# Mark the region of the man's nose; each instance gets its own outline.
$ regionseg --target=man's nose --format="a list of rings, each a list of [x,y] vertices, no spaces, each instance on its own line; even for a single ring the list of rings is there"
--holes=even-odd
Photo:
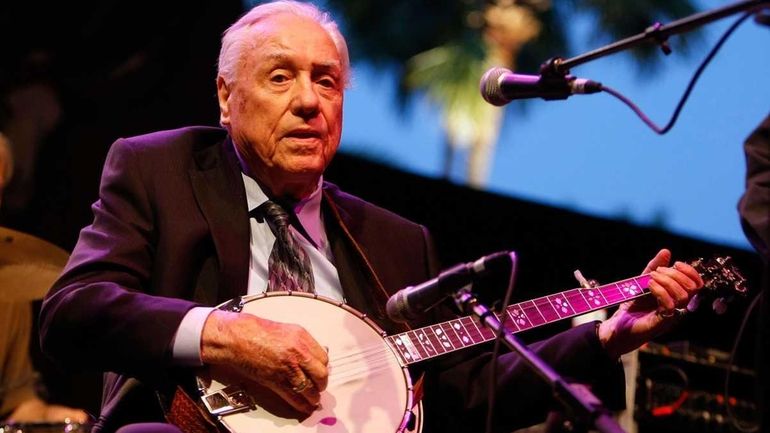
[[[309,118],[313,117],[318,113],[320,100],[316,89],[313,82],[308,78],[296,80],[294,97],[292,103],[292,110],[295,115],[305,118]]]

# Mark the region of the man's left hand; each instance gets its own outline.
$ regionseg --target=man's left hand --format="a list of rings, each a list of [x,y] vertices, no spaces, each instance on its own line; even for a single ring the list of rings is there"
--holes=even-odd
[[[703,282],[697,271],[691,266],[682,262],[676,262],[670,268],[671,252],[664,248],[650,261],[643,273],[650,273],[652,278],[649,285],[652,296],[647,296],[623,303],[611,317],[599,325],[598,334],[600,341],[610,356],[614,359],[625,353],[630,352],[671,327],[676,321],[679,309],[685,308],[689,301],[703,286]]]

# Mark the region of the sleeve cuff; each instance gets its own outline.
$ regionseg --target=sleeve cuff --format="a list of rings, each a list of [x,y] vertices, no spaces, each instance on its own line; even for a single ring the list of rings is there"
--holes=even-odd
[[[181,321],[174,338],[172,349],[172,361],[174,365],[186,367],[199,367],[203,365],[200,348],[201,344],[201,338],[203,327],[208,316],[215,308],[206,307],[195,307],[188,311]]]

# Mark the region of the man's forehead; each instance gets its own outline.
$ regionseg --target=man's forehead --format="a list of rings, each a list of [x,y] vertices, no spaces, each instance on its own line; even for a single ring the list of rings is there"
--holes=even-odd
[[[268,45],[269,48],[261,53],[261,60],[267,63],[274,64],[281,64],[294,62],[296,59],[294,55],[292,55],[294,51],[290,48],[277,45],[272,46]],[[322,59],[320,58],[314,58],[312,62],[315,66],[328,69],[341,69],[341,62],[336,54],[334,57]]]
[[[327,57],[319,61],[330,66],[341,67],[340,55],[337,47],[330,35],[320,24],[309,18],[288,14],[280,14],[255,23],[251,28],[249,37],[252,42],[252,48],[258,50],[261,57],[271,60],[280,61],[287,60],[296,52],[310,50],[315,57]],[[326,42],[328,53],[321,49]]]

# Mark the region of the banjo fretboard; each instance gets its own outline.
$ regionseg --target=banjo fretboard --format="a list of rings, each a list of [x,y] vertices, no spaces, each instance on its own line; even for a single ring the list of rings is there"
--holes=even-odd
[[[510,305],[498,316],[513,332],[518,332],[615,305],[645,295],[649,292],[648,285],[651,277],[648,273],[594,288],[578,288]],[[467,316],[453,320],[386,337],[386,341],[395,349],[406,365],[489,341],[495,338],[493,331],[480,325],[473,317]]]

